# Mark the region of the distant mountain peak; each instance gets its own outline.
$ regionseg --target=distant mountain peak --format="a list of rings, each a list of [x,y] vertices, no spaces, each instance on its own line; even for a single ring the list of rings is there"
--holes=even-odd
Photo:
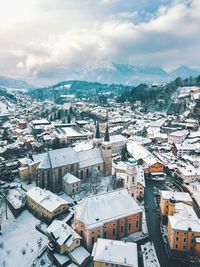
[[[195,77],[199,75],[200,73],[200,72],[194,70],[188,67],[188,66],[183,65],[179,67],[170,73],[170,74],[172,77],[173,78],[179,77],[184,78],[191,77],[189,76]]]
[[[18,89],[31,89],[35,88],[34,86],[26,82],[27,81],[19,80],[15,79],[2,76],[0,76],[0,86],[11,88]]]

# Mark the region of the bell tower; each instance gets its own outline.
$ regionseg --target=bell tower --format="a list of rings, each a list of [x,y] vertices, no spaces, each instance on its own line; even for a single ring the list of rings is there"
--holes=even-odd
[[[102,155],[104,160],[104,175],[107,176],[112,175],[112,148],[110,140],[109,132],[109,128],[107,123],[106,128],[106,130],[104,140],[102,143],[101,147],[102,151]]]
[[[137,198],[137,161],[135,159],[131,158],[130,157],[127,163],[126,174],[125,182],[125,186],[128,190],[131,196],[135,199]]]

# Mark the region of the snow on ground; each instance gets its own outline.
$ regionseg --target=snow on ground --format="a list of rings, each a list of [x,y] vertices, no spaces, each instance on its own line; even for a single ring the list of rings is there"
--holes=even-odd
[[[43,248],[47,245],[48,241],[47,237],[35,229],[35,225],[40,221],[34,217],[29,211],[25,210],[17,219],[8,221],[11,223],[7,223],[2,229],[2,235],[0,235],[0,266],[13,267],[26,267],[31,265],[40,252],[42,248]]]

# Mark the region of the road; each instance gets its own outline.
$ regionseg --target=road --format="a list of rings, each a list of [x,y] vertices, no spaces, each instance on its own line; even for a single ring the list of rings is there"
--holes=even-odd
[[[153,191],[153,186],[160,187],[165,187],[164,182],[148,181],[146,179],[145,200],[146,214],[150,240],[153,241],[156,251],[158,259],[160,263],[161,267],[184,267],[188,266],[177,260],[172,260],[168,258],[165,246],[160,229],[159,212],[155,203]]]

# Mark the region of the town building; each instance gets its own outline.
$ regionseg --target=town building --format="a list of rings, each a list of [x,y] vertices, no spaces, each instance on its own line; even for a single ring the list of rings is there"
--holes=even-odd
[[[67,195],[71,196],[80,192],[81,186],[81,180],[75,176],[69,173],[68,173],[64,175],[62,179],[62,189]]]
[[[163,175],[164,169],[164,167],[162,163],[152,154],[143,146],[135,141],[131,141],[127,143],[127,148],[129,155],[135,159],[140,165],[143,165],[143,167],[145,174],[158,175]]]
[[[33,187],[26,193],[27,197],[27,205],[28,207],[33,213],[35,215],[42,220],[43,220],[49,223],[50,222],[68,209],[68,204],[66,201],[54,194],[50,191],[37,187]]]
[[[193,201],[189,194],[189,193],[182,192],[178,192],[168,191],[162,190],[161,193],[160,208],[161,214],[162,216],[167,215],[167,216],[172,214],[174,213],[175,205],[176,202],[180,202],[185,203],[192,206]]]
[[[94,245],[92,253],[93,265],[95,267],[107,267],[118,266],[122,267],[123,266],[134,267],[138,267],[137,245],[136,243],[122,241],[114,240],[110,240],[106,239],[98,238]]]
[[[184,163],[186,164],[180,166],[178,165],[175,167],[174,174],[175,177],[179,177],[182,181],[187,183],[193,181],[194,181],[200,178],[200,166],[199,166],[195,168],[192,164],[188,163]]]
[[[190,253],[195,254],[199,256],[200,255],[199,246],[199,242],[198,242],[200,235],[200,221],[193,210],[194,209],[190,206],[189,206],[185,209],[189,209],[185,216],[184,214],[179,216],[177,211],[176,210],[177,213],[170,216],[168,216],[167,234],[168,242],[170,249],[174,252]],[[187,204],[183,204],[183,206],[187,206]]]
[[[168,143],[173,144],[181,144],[187,137],[189,133],[188,130],[182,130],[180,131],[176,131],[168,134]]]
[[[56,251],[60,253],[61,254],[67,253],[72,251],[76,248],[81,245],[81,241],[82,237],[77,233],[66,223],[64,221],[54,220],[48,227],[46,230],[49,238],[50,242],[48,246],[50,251]]]
[[[34,169],[29,168],[30,163],[24,166],[27,169],[20,169],[21,177],[32,177],[36,180],[38,187],[45,188],[54,192],[59,192],[62,188],[62,179],[65,174],[69,172],[71,174],[83,180],[91,176],[93,169],[96,168],[100,171],[102,175],[107,176],[112,175],[112,148],[111,146],[108,125],[107,125],[104,139],[101,144],[101,146],[94,146],[90,149],[82,151],[76,151],[74,148],[70,147],[48,151],[42,154],[39,154],[33,157],[32,162]]]
[[[189,194],[184,192],[161,191],[161,197],[160,208],[162,216],[167,216],[167,238],[169,247],[172,254],[181,253],[186,253],[199,254],[199,245],[195,238],[200,238],[200,220],[196,214],[194,210],[192,205],[193,203],[191,198]]]
[[[140,199],[143,198],[144,194],[145,182],[144,176],[144,172],[141,166],[137,165],[137,161],[132,158],[129,158],[129,159],[126,165],[127,165],[126,172],[125,171],[126,176],[124,182],[125,187],[127,188],[131,196],[136,199]]]
[[[119,239],[128,235],[136,232],[141,231],[142,223],[142,210],[135,201],[129,194],[127,189],[120,189],[113,191],[91,196],[84,199],[79,203],[75,206],[74,221],[74,227],[77,232],[83,237],[83,241],[87,249],[91,250],[98,237],[99,238]]]

